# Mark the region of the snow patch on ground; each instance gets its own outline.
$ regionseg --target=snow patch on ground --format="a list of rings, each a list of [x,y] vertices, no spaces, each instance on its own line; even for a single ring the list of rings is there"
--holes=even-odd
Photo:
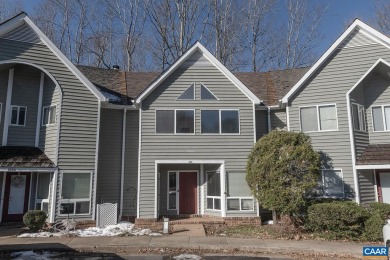
[[[201,260],[202,258],[202,257],[197,255],[191,254],[182,254],[180,255],[172,257],[177,260]]]
[[[134,228],[134,224],[127,222],[120,222],[119,224],[106,226],[105,228],[92,227],[85,229],[80,229],[69,231],[62,231],[55,233],[47,232],[29,233],[25,233],[18,236],[20,238],[26,238],[47,237],[56,237],[67,236],[88,237],[111,236],[129,235],[138,236],[147,236],[145,235],[154,236],[161,236],[162,234],[153,232],[149,229],[138,229]]]

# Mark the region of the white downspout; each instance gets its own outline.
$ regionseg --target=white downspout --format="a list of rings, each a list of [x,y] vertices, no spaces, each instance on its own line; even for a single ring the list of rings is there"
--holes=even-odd
[[[268,122],[267,120],[268,126],[268,131],[269,133],[272,129],[271,124],[271,110],[269,106],[267,109],[267,116]]]
[[[123,117],[122,136],[122,150],[121,167],[121,171],[120,190],[120,206],[119,221],[121,221],[123,214],[123,205],[124,197],[123,199],[124,193],[124,181],[125,161],[125,154],[126,130],[126,118],[127,110],[128,109],[124,108],[123,113]]]
[[[226,175],[225,168],[225,163],[222,163],[220,169],[220,174],[221,192],[221,215],[222,217],[226,217],[226,194],[225,190],[226,186],[225,175]]]

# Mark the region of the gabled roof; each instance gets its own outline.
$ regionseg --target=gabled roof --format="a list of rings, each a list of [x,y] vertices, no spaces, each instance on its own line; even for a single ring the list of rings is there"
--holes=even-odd
[[[91,92],[101,101],[108,101],[108,99],[99,91],[96,88],[71,62],[54,44],[32,21],[25,12],[23,12],[11,18],[0,24],[0,36],[1,36],[7,33],[24,24],[28,25],[31,29],[40,39],[57,57]]]
[[[331,46],[320,58],[312,67],[293,87],[283,98],[282,101],[283,103],[287,103],[292,95],[294,95],[319,68],[336,50],[347,38],[355,29],[359,29],[363,31],[367,36],[371,38],[378,43],[382,44],[388,48],[390,48],[390,39],[386,36],[359,20],[357,18],[348,28]]]
[[[136,103],[140,103],[144,99],[154,90],[169,76],[185,61],[194,53],[197,51],[199,51],[216,67],[238,88],[255,104],[260,104],[260,99],[253,94],[240,80],[236,77],[220,62],[199,42],[197,42],[188,50],[173,64],[165,71],[146,89],[136,98]]]
[[[390,144],[376,144],[374,145],[370,145],[366,148],[362,154],[357,160],[356,165],[382,165],[386,164],[386,165],[390,164]]]

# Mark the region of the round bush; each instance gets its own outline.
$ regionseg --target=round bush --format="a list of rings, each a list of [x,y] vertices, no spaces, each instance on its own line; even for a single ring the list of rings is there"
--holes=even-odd
[[[390,213],[390,204],[382,203],[378,203],[376,202],[369,205],[368,210],[370,214],[370,215],[365,224],[364,239],[370,241],[382,241],[383,239],[383,235],[382,230]]]
[[[46,221],[47,217],[46,213],[44,211],[38,210],[31,210],[24,214],[23,219],[24,224],[33,232],[37,232],[42,228]]]
[[[360,239],[364,231],[365,223],[369,216],[367,210],[354,202],[348,201],[334,201],[336,202],[323,203],[311,205],[308,210],[308,216],[306,228],[310,231],[318,233],[328,239],[345,239],[356,240]]]

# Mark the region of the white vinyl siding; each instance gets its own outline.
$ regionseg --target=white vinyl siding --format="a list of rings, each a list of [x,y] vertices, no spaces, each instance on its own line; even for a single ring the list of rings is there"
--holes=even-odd
[[[23,106],[11,106],[11,126],[25,126],[26,123],[27,107]]]
[[[330,105],[322,105],[303,107],[300,108],[300,112],[301,132],[305,132],[328,131],[337,130],[338,126],[337,125],[337,111],[335,103]]]
[[[373,121],[374,131],[389,131],[390,129],[390,106],[388,105],[384,106],[380,106],[372,107],[372,119]]]

